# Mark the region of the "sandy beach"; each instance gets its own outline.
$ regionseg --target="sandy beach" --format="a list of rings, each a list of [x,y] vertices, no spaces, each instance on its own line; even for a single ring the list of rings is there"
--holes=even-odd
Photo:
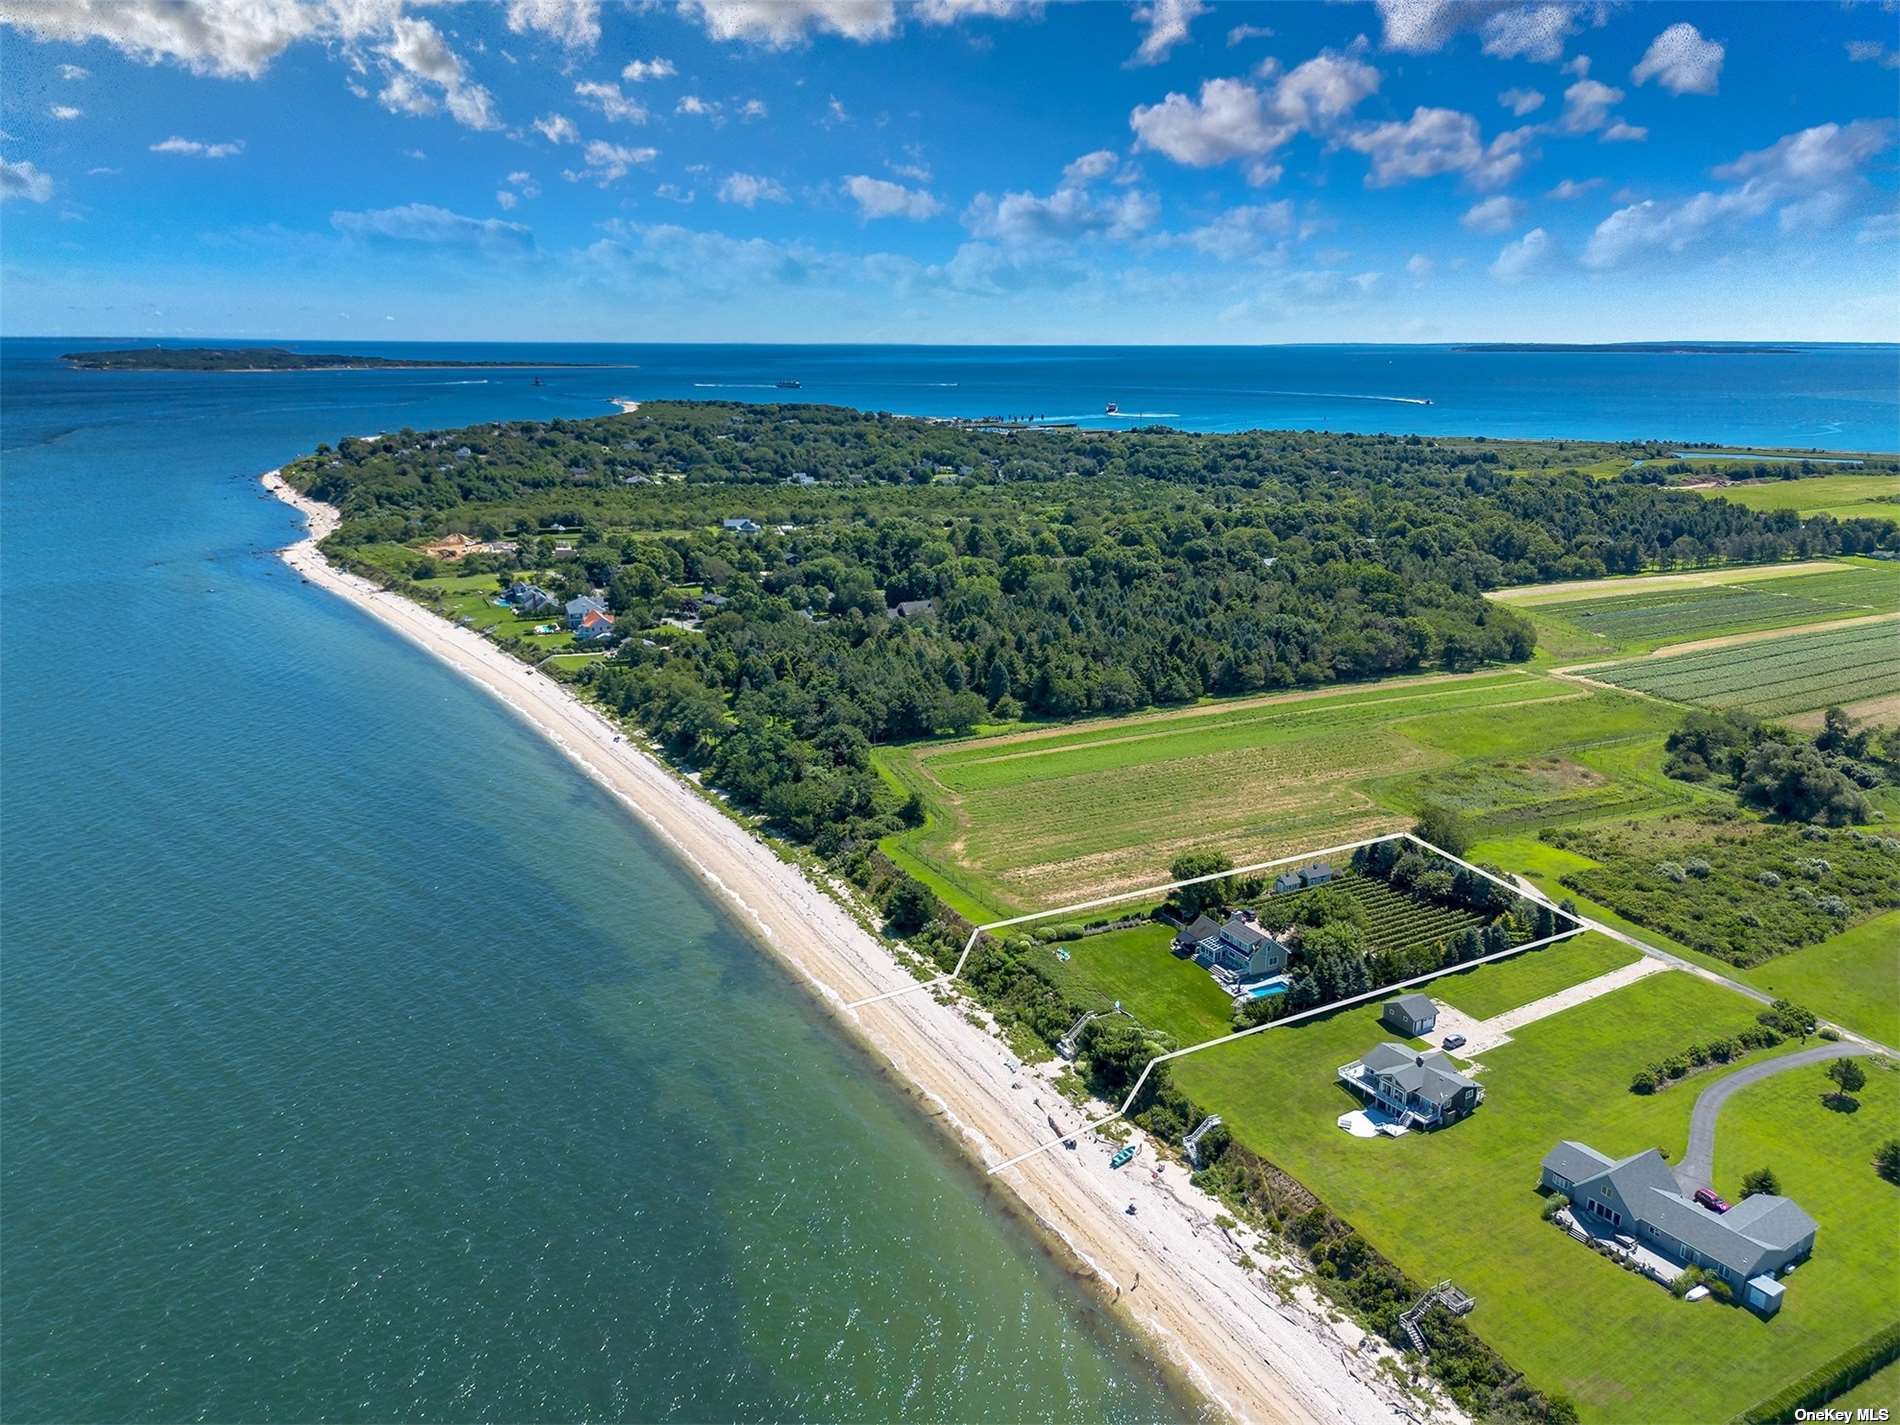
[[[334,508],[299,496],[272,471],[262,483],[309,519],[311,536],[281,551],[291,568],[405,635],[509,706],[612,794],[724,897],[765,947],[810,986],[840,1022],[926,1102],[928,1111],[979,1163],[995,1164],[1048,1140],[1047,1114],[1068,1129],[1085,1120],[993,1035],[966,1020],[963,1009],[918,991],[849,1010],[848,1003],[915,983],[912,978],[837,902],[567,689],[502,652],[485,638],[329,565],[315,545],[339,523]],[[1310,1290],[1280,1299],[1260,1273],[1239,1266],[1242,1244],[1214,1224],[1220,1205],[1193,1188],[1178,1163],[1159,1167],[1151,1146],[1119,1173],[1106,1167],[1115,1144],[1084,1135],[1073,1152],[1044,1152],[998,1175],[1057,1250],[1195,1389],[1236,1418],[1264,1422],[1376,1425],[1419,1417],[1418,1402],[1400,1396],[1376,1371],[1379,1347],[1350,1325],[1330,1326],[1312,1307]],[[1257,1264],[1267,1265],[1270,1251],[1243,1229],[1240,1235]]]

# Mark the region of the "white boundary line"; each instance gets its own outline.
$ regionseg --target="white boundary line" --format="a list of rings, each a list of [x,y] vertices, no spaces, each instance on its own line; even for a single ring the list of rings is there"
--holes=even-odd
[[[1575,937],[1593,928],[1591,924],[1562,909],[1535,886],[1517,884],[1433,845],[1407,830],[1296,854],[1151,887],[1117,893],[1048,910],[986,923],[973,928],[953,970],[926,980],[850,1002],[844,1008],[853,1009],[943,985],[958,978],[979,937],[986,932],[1169,892],[1181,887],[1268,870],[1278,866],[1355,851],[1366,846],[1394,840],[1409,841],[1431,853],[1468,870],[1521,898],[1542,905],[1571,923],[1571,928],[1541,939],[1448,966],[1349,998],[1160,1055],[1148,1063],[1120,1107],[1113,1113],[989,1168],[989,1174],[998,1173],[1082,1133],[1092,1131],[1126,1114],[1156,1065],[1272,1029],[1283,1027],[1468,969]]]
[[[1149,1061],[1120,1107],[1110,1114],[1002,1162],[987,1170],[993,1175],[1052,1148],[1082,1133],[1091,1131],[1126,1115],[1155,1065],[1346,1008],[1448,975],[1575,937],[1591,929],[1582,924],[1554,935],[1462,962],[1355,996],[1164,1054]]]

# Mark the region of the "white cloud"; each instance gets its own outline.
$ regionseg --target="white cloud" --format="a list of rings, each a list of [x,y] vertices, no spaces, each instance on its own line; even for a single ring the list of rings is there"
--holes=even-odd
[[[671,60],[659,57],[648,60],[634,59],[622,69],[622,78],[630,82],[641,82],[672,77],[678,72]]]
[[[1889,242],[1900,240],[1900,210],[1871,215],[1864,220],[1857,235],[1857,241],[1864,243]]]
[[[1515,117],[1522,117],[1534,111],[1545,103],[1545,97],[1541,92],[1519,88],[1510,88],[1498,95],[1500,104],[1509,109]]]
[[[500,207],[505,210],[511,210],[516,207],[518,200],[516,193],[506,189],[498,189],[495,193],[495,200]]]
[[[1546,196],[1559,201],[1569,201],[1577,199],[1601,185],[1603,181],[1600,177],[1580,181],[1566,178],[1549,190]]]
[[[1592,62],[1590,56],[1583,54],[1578,54],[1561,66],[1561,72],[1579,78],[1588,77]]]
[[[1786,136],[1767,148],[1749,152],[1713,170],[1715,178],[1736,185],[1721,191],[1705,191],[1680,201],[1645,200],[1627,205],[1603,220],[1593,234],[1582,258],[1587,267],[1611,269],[1649,251],[1679,252],[1734,223],[1757,219],[1774,210],[1784,232],[1820,227],[1836,222],[1868,188],[1860,169],[1892,144],[1894,127],[1890,121],[1860,120],[1846,125],[1823,124]]]
[[[1508,284],[1520,282],[1548,267],[1557,256],[1557,244],[1542,227],[1532,229],[1521,237],[1503,247],[1489,269],[1495,280]]]
[[[604,188],[625,176],[631,166],[649,163],[658,155],[658,150],[651,147],[629,147],[592,139],[583,148],[584,167],[578,170],[563,170],[563,178],[570,182],[590,180]]]
[[[419,148],[408,148],[400,151],[401,156],[417,161],[426,161],[427,153]]]
[[[0,158],[0,201],[20,199],[43,204],[49,200],[53,191],[53,179],[29,161],[7,161]]]
[[[59,64],[57,71],[60,78],[66,81],[82,81],[91,78],[90,71],[80,66],[68,63]]]
[[[942,204],[927,191],[864,175],[851,175],[843,179],[844,190],[858,205],[861,218],[868,220],[896,217],[914,220],[925,220],[942,211]]]
[[[764,101],[756,98],[752,98],[745,101],[740,110],[741,119],[748,122],[763,119],[768,116],[768,108]]]
[[[592,81],[581,81],[574,84],[574,94],[583,102],[595,108],[608,120],[636,123],[645,123],[649,117],[647,109],[641,104],[626,97],[616,84]]]
[[[342,234],[360,239],[415,243],[439,247],[461,247],[493,254],[525,255],[535,249],[531,230],[521,224],[500,219],[475,219],[433,205],[416,203],[381,210],[332,212],[331,225]]]
[[[1485,53],[1498,58],[1520,57],[1548,63],[1560,58],[1566,38],[1577,31],[1583,5],[1546,0],[1520,4],[1520,0],[1376,0],[1383,24],[1383,48],[1412,54],[1438,52],[1460,31],[1477,30]]]
[[[1063,170],[1063,180],[1065,184],[1074,185],[1084,184],[1105,176],[1114,170],[1118,162],[1117,156],[1111,151],[1106,149],[1092,151],[1070,162]]]
[[[1226,46],[1231,47],[1253,39],[1268,39],[1274,37],[1275,31],[1268,26],[1251,24],[1241,24],[1233,27],[1226,33]]]
[[[509,0],[506,15],[507,27],[514,33],[539,33],[559,41],[569,48],[591,49],[600,40],[599,0]]]
[[[419,115],[435,111],[435,98],[417,86],[420,81],[433,84],[441,89],[441,103],[454,119],[468,127],[485,130],[501,127],[490,93],[484,87],[469,80],[463,64],[438,29],[426,20],[397,14],[390,24],[390,39],[377,49],[390,78],[378,97],[388,110]]]
[[[200,157],[210,159],[220,159],[240,154],[245,147],[242,140],[210,144],[177,136],[173,136],[149,146],[151,152],[171,155]]]
[[[320,17],[317,9],[294,0],[258,0],[242,4],[185,5],[159,0],[15,0],[7,6],[7,20],[40,40],[80,44],[99,38],[135,60],[151,65],[169,59],[196,73],[230,77],[258,78],[287,46],[312,34]]]
[[[1433,259],[1423,253],[1415,253],[1405,263],[1407,273],[1418,283],[1425,283],[1435,274],[1436,265]]]
[[[1188,38],[1191,25],[1196,18],[1209,12],[1209,6],[1202,0],[1149,0],[1146,4],[1137,5],[1133,13],[1136,22],[1147,25],[1147,30],[1135,53],[1127,63],[1132,66],[1154,65],[1162,62],[1175,47]]]
[[[87,169],[88,176],[117,176],[122,170],[116,167],[108,166],[98,166]]]
[[[1623,99],[1624,91],[1584,77],[1565,90],[1565,109],[1557,125],[1564,133],[1577,134],[1593,132],[1604,127],[1610,120],[1609,109]]]
[[[1099,197],[1085,186],[1065,181],[1046,197],[1027,192],[1006,193],[1000,199],[980,192],[965,212],[963,222],[975,236],[1014,245],[1062,243],[1090,236],[1124,239],[1135,236],[1149,228],[1158,216],[1158,206],[1151,194],[1132,189],[1112,197]]]
[[[530,199],[540,196],[541,189],[531,173],[525,170],[517,170],[509,173],[506,179],[507,183],[518,190],[522,197]]]
[[[760,202],[784,203],[789,201],[789,195],[780,183],[770,178],[738,172],[733,172],[723,181],[716,192],[720,202],[751,208]]]
[[[1294,206],[1288,199],[1268,204],[1234,207],[1224,212],[1207,224],[1186,233],[1182,240],[1198,251],[1225,261],[1236,261],[1261,251],[1269,239],[1285,238],[1295,227]]]
[[[1649,131],[1646,127],[1633,125],[1619,119],[1611,123],[1600,135],[1599,142],[1605,143],[1628,142],[1640,142],[1646,140]]]
[[[52,118],[59,121],[73,121],[82,117],[84,111],[79,107],[68,105],[55,104],[50,106],[49,113]]]
[[[713,118],[719,118],[722,107],[718,101],[708,101],[695,94],[681,96],[675,107],[675,113],[680,115]]]
[[[1525,204],[1502,194],[1476,203],[1460,217],[1461,224],[1471,231],[1483,233],[1499,233],[1514,227],[1523,214]]]
[[[1847,41],[1845,48],[1850,61],[1856,63],[1873,63],[1888,69],[1900,68],[1900,49],[1890,49],[1878,41],[1858,41]]]
[[[1319,132],[1329,129],[1380,86],[1380,72],[1348,53],[1324,52],[1261,88],[1240,79],[1223,78],[1204,81],[1197,101],[1171,91],[1160,104],[1137,106],[1129,117],[1140,147],[1151,149],[1189,166],[1206,167],[1239,158],[1264,158],[1300,131]],[[1270,181],[1271,169],[1258,167],[1254,181]]]
[[[678,185],[671,183],[662,183],[655,188],[655,196],[665,200],[682,204],[690,204],[695,201],[696,192],[689,189],[683,189]]]
[[[550,113],[534,119],[531,126],[552,144],[575,143],[580,141],[579,129],[569,118],[559,113]]]
[[[809,32],[831,33],[860,42],[890,38],[898,28],[893,0],[680,0],[681,13],[700,22],[711,36],[720,40],[743,40],[784,48],[804,40]]]
[[[1653,77],[1671,93],[1712,95],[1717,92],[1720,72],[1726,54],[1723,43],[1706,39],[1692,23],[1679,22],[1669,26],[1656,36],[1639,62],[1631,71],[1631,81],[1640,86]]]
[[[1513,179],[1525,164],[1525,151],[1537,132],[1529,126],[1500,133],[1486,146],[1476,119],[1459,111],[1421,106],[1404,122],[1391,121],[1362,129],[1345,136],[1344,143],[1372,159],[1366,186],[1383,187],[1449,173],[1461,173],[1475,188],[1497,188]]]

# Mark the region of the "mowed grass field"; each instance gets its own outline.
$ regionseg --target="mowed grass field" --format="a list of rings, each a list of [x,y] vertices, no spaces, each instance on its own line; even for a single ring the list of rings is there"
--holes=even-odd
[[[1678,702],[1718,709],[1740,709],[1770,717],[1900,693],[1900,622],[1889,619],[1843,627],[1811,630],[1666,656],[1633,660],[1584,670],[1590,679]]]
[[[1798,479],[1758,481],[1696,491],[1705,497],[1722,499],[1759,511],[1793,510],[1804,518],[1824,512],[1840,519],[1859,518],[1882,518],[1900,521],[1900,476],[1885,474],[1839,474]]]
[[[1106,1010],[1118,1002],[1141,1024],[1164,1032],[1183,1048],[1233,1031],[1231,999],[1201,966],[1171,953],[1173,927],[1157,924],[1106,932],[1073,941],[1039,947],[1032,953],[1037,963],[1074,1003],[1086,1009]]]
[[[1540,630],[1540,644],[1566,658],[1642,653],[1660,647],[1712,637],[1846,619],[1871,614],[1900,611],[1900,566],[1870,562],[1844,565],[1831,571],[1732,583],[1696,584],[1523,606]]]
[[[1538,1386],[1571,1395],[1585,1420],[1627,1423],[1724,1421],[1863,1339],[1893,1317],[1897,1303],[1891,1251],[1900,1229],[1900,1194],[1876,1176],[1870,1162],[1876,1143],[1900,1130],[1900,1075],[1874,1071],[1859,1114],[1832,1114],[1819,1104],[1820,1073],[1795,1072],[1786,1102],[1776,1093],[1739,1095],[1722,1117],[1715,1186],[1734,1198],[1741,1173],[1767,1162],[1820,1225],[1815,1256],[1791,1279],[1785,1308],[1772,1323],[1710,1302],[1688,1304],[1586,1250],[1540,1219],[1539,1162],[1556,1140],[1575,1137],[1618,1156],[1658,1145],[1677,1158],[1685,1147],[1694,1093],[1707,1079],[1647,1098],[1627,1091],[1634,1070],[1681,1047],[1687,1038],[1734,1031],[1753,1021],[1754,1004],[1684,972],[1662,973],[1516,1031],[1513,1041],[1486,1053],[1479,1076],[1488,1097],[1472,1118],[1443,1132],[1391,1140],[1351,1139],[1334,1124],[1356,1101],[1336,1083],[1335,1069],[1391,1035],[1378,1024],[1376,1005],[1261,1034],[1174,1062],[1174,1078],[1200,1107],[1221,1114],[1238,1139],[1303,1182],[1418,1283],[1450,1278],[1478,1300],[1469,1324]],[[1500,1006],[1532,987],[1522,984],[1493,998]],[[1459,978],[1473,991],[1493,967]],[[1588,956],[1588,936],[1569,943]]]
[[[879,764],[897,786],[921,793],[929,814],[925,826],[886,840],[885,849],[962,913],[981,921],[1163,883],[1169,862],[1186,850],[1216,848],[1243,865],[1403,829],[1425,794],[1412,780],[1436,771],[1431,795],[1456,795],[1480,812],[1509,802],[1527,816],[1538,806],[1559,817],[1584,806],[1661,795],[1650,785],[1625,786],[1586,761],[1632,740],[1645,741],[1659,766],[1661,737],[1675,720],[1656,703],[1515,671],[1385,684],[1321,694],[1246,699],[1076,726],[879,750]],[[1449,769],[1470,763],[1469,786]]]

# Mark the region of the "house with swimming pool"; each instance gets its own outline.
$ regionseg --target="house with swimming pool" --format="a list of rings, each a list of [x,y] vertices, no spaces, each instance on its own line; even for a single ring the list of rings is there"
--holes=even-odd
[[[1438,1129],[1468,1117],[1484,1098],[1483,1088],[1459,1070],[1450,1056],[1440,1051],[1419,1051],[1387,1041],[1366,1052],[1360,1059],[1337,1070],[1342,1082],[1366,1101],[1368,1110],[1375,1110],[1397,1129]]]

